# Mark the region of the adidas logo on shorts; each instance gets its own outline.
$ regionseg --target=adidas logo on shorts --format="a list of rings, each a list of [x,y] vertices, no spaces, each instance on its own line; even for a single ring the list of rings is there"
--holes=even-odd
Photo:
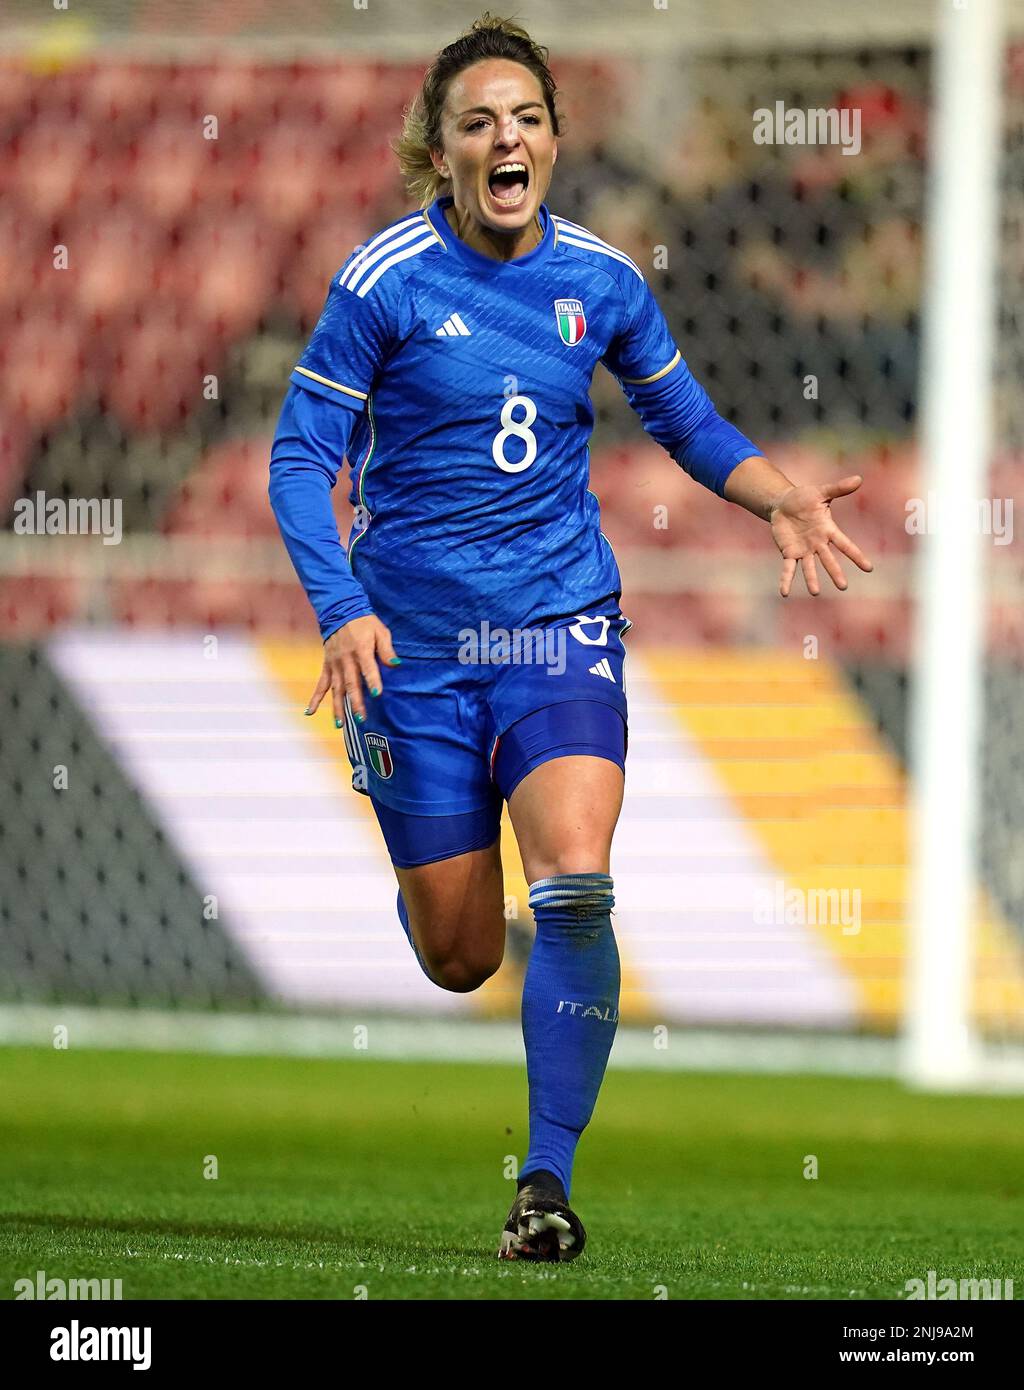
[[[589,668],[589,673],[597,675],[608,679],[615,683],[615,678],[607,658],[602,658],[593,666]]]
[[[465,324],[458,313],[453,313],[436,331],[436,336],[471,336],[471,331]]]

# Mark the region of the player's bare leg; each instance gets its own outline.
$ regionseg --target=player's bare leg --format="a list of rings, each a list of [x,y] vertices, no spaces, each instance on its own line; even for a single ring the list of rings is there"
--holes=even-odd
[[[614,900],[609,872],[611,840],[621,807],[624,783],[621,769],[607,758],[570,755],[546,761],[527,775],[513,792],[508,806],[524,864],[537,930],[523,991],[523,1028],[530,1087],[530,1148],[498,1249],[499,1258],[553,1261],[573,1260],[584,1248],[587,1232],[567,1201],[576,1144],[591,1115],[604,1074],[618,1016],[619,962],[609,914]]]
[[[491,846],[424,865],[395,869],[416,947],[429,976],[441,987],[459,993],[476,989],[501,967],[505,945],[504,890],[499,837]]]
[[[531,771],[516,788],[509,802],[509,814],[518,843],[528,884],[558,874],[609,871],[611,842],[623,801],[624,779],[621,769],[607,758],[574,755],[549,760]]]

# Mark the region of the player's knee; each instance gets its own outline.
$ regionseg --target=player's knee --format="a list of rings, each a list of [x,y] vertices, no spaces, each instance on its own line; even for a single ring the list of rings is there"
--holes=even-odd
[[[609,846],[604,843],[582,839],[577,842],[564,843],[547,855],[539,857],[535,856],[531,869],[531,878],[535,880],[560,876],[608,872]]]
[[[431,977],[440,987],[452,992],[465,993],[474,991],[495,974],[500,967],[503,957],[503,943],[496,942],[492,945],[474,945],[468,947],[460,941],[445,945],[440,944],[427,948],[423,954]]]
[[[426,959],[431,978],[442,988],[451,992],[466,993],[474,991],[496,972],[498,967],[481,961],[468,960],[463,957],[455,955],[439,959],[428,955]]]

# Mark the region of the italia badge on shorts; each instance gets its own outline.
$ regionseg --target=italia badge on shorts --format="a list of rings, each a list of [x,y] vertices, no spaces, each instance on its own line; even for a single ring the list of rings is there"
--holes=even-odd
[[[387,779],[391,777],[393,772],[393,763],[387,738],[381,735],[367,732],[363,736],[372,770],[382,779]]]
[[[585,336],[587,326],[582,301],[574,299],[563,299],[553,302],[561,340],[568,346],[576,346]]]

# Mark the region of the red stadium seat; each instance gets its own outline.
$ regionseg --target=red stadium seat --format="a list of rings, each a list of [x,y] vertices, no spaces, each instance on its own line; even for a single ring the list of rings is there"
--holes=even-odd
[[[559,86],[562,90],[559,103],[565,113],[568,127],[572,130],[574,152],[585,154],[598,151],[620,123],[630,85],[630,74],[627,66],[620,58],[613,61],[570,60],[559,65]]]
[[[161,298],[188,308],[189,318],[205,332],[214,334],[220,343],[227,343],[255,328],[265,307],[276,299],[282,250],[281,235],[250,212],[240,211],[231,216],[211,216],[190,224],[177,249],[167,260],[160,274]]]
[[[127,432],[172,429],[180,425],[203,404],[203,379],[206,374],[218,372],[219,363],[196,324],[181,321],[173,313],[150,313],[141,325],[132,324],[123,328],[118,335],[103,387],[104,405]]]
[[[301,633],[315,640],[316,622],[301,587],[292,582],[208,578],[201,576],[191,580],[115,580],[111,587],[111,614],[115,621],[126,626],[199,628],[204,631],[215,631],[233,627],[280,632]]]
[[[84,84],[80,101],[80,120],[97,132],[97,138],[102,140],[105,132],[110,141],[126,141],[152,120],[156,107],[156,98],[161,86],[160,69],[137,63],[97,62],[89,72],[88,79]]]
[[[39,313],[12,325],[0,344],[0,401],[4,414],[9,413],[31,429],[43,430],[71,414],[83,393],[87,381],[83,349],[76,326],[60,313]]]
[[[15,58],[0,59],[0,139],[6,138],[8,134],[34,115],[32,104],[38,90],[38,79],[23,60]]]
[[[1016,454],[1005,452],[995,456],[990,474],[988,488],[989,494],[992,498],[1015,499],[1015,513],[1024,507],[1024,454]],[[1015,519],[1024,524],[1024,510],[1021,516]]]
[[[342,266],[356,246],[362,244],[376,228],[367,223],[366,216],[346,205],[329,209],[316,223],[302,229],[297,249],[291,254],[282,282],[282,301],[300,321],[305,332],[311,331],[323,308],[332,276]]]
[[[410,211],[408,199],[404,192],[395,156],[389,147],[387,138],[381,139],[378,132],[372,140],[346,143],[342,148],[336,175],[338,185],[354,209],[370,214],[375,229]]]
[[[28,112],[33,121],[53,122],[68,126],[76,122],[83,93],[90,79],[89,65],[78,63],[57,63],[48,68],[44,59],[42,63],[28,62],[29,69],[34,78]]]
[[[626,644],[692,648],[720,645],[733,645],[749,639],[747,605],[743,599],[735,595],[692,593],[654,594],[633,590],[623,596],[623,609],[634,625]]]
[[[162,120],[145,130],[137,141],[132,179],[132,193],[150,217],[166,225],[179,224],[199,205],[216,160],[216,142],[204,139],[200,124],[193,120]]]
[[[909,598],[876,598],[869,595],[864,584],[854,593],[829,593],[825,586],[829,581],[822,581],[822,597],[813,600],[804,592],[802,577],[798,575],[790,598],[777,607],[777,628],[768,636],[792,650],[799,650],[806,636],[811,633],[819,639],[821,654],[836,658],[903,664],[909,659],[913,614]]]
[[[22,205],[31,209],[40,222],[51,221],[72,204],[89,182],[90,168],[94,155],[94,139],[91,131],[82,124],[52,119],[43,119],[31,125],[19,137],[10,172],[11,190]]]
[[[167,235],[147,221],[137,208],[123,207],[110,210],[90,208],[76,218],[68,234],[68,243],[72,250],[68,278],[73,299],[79,314],[96,327],[133,312],[143,311],[152,303],[157,284],[157,268],[167,249]]]
[[[211,114],[218,118],[218,141],[254,138],[266,124],[275,120],[275,106],[282,83],[275,67],[243,61],[223,61],[208,67],[198,68],[189,75],[188,91],[192,116],[201,121]],[[185,91],[183,75],[179,89],[179,95]]]
[[[6,200],[0,207],[0,313],[22,306],[29,311],[45,295],[47,286],[56,292],[55,277],[62,272],[55,271],[53,260],[53,239],[48,228],[36,221],[30,211],[12,200]]]
[[[1019,664],[1024,658],[1024,614],[1018,601],[999,600],[988,604],[985,627],[987,651],[1002,663],[1012,662]]]
[[[282,105],[284,115],[321,121],[333,137],[348,143],[363,124],[366,114],[382,95],[379,72],[370,64],[348,63],[313,65],[300,80],[290,83]]]
[[[329,142],[315,129],[296,124],[286,124],[266,132],[258,146],[246,189],[247,200],[253,211],[261,220],[290,232],[303,226],[322,209],[335,173]]]
[[[277,526],[267,496],[268,472],[271,437],[259,436],[254,438],[231,440],[212,449],[205,455],[184,486],[178,499],[167,515],[163,529],[170,535],[215,536],[278,536]]]
[[[653,441],[643,441],[593,456],[591,487],[602,503],[602,529],[613,544],[651,545],[656,547],[736,551],[759,546],[763,524],[741,508],[727,505],[710,490],[695,482]]]
[[[348,144],[373,131],[385,130],[393,136],[399,133],[403,110],[415,95],[423,75],[422,65],[379,64],[355,61],[297,65],[287,71],[289,80],[279,99],[277,119],[297,119],[309,124],[322,122],[333,137]]]
[[[887,541],[887,549],[899,552],[910,551],[914,545],[913,536],[907,529],[908,517],[912,514],[907,505],[921,497],[924,484],[917,447],[911,443],[894,446],[885,446],[853,459],[847,472],[862,474],[864,481],[857,494],[836,504],[840,510],[849,505],[858,517],[874,518]]]
[[[190,215],[190,220],[229,217],[241,210],[247,210],[252,202],[251,184],[258,157],[257,153],[259,136],[257,132],[233,131],[218,141],[212,155],[212,162],[204,175],[203,184],[195,209]]]
[[[50,628],[70,621],[80,612],[85,596],[83,582],[77,579],[57,579],[36,575],[0,578],[0,633],[3,637],[21,640],[44,633]]]
[[[205,112],[203,91],[212,71],[220,64],[195,62],[173,62],[154,64],[153,71],[157,79],[155,117],[158,123],[181,123],[193,126]]]

